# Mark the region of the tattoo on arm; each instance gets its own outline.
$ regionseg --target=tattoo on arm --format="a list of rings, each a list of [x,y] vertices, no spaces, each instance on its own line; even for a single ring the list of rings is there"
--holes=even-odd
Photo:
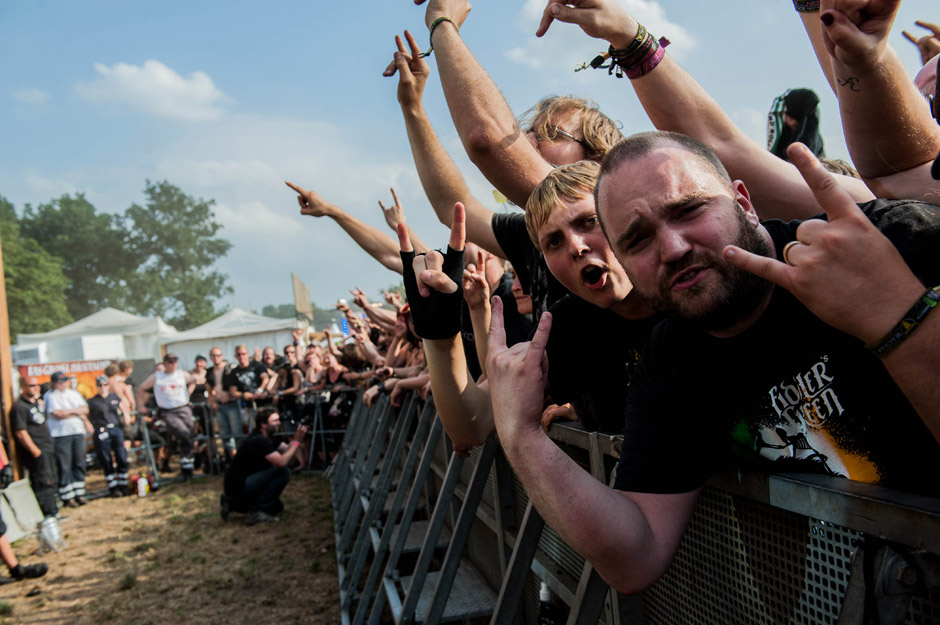
[[[859,79],[855,77],[849,77],[845,79],[838,79],[839,85],[843,87],[848,87],[851,91],[856,92],[860,92],[860,89],[856,88],[859,81]]]

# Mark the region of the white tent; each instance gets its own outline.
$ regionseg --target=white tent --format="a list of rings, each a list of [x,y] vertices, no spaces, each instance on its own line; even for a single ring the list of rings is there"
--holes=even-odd
[[[106,358],[123,359],[157,359],[161,357],[160,344],[179,332],[159,317],[143,317],[108,307],[70,324],[49,332],[33,334],[20,334],[14,350],[14,359],[18,362],[44,362]]]
[[[295,328],[302,327],[301,322],[293,319],[277,319],[254,314],[240,309],[234,309],[207,323],[169,338],[164,344],[165,352],[172,352],[179,356],[181,365],[188,369],[192,367],[195,357],[201,355],[207,358],[211,347],[221,347],[226,360],[233,363],[235,347],[240,344],[246,345],[251,353],[255,348],[273,347],[280,355],[284,346],[293,341],[292,332]]]

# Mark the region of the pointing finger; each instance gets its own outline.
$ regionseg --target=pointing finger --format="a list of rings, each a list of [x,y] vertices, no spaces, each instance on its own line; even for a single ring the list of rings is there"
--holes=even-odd
[[[302,195],[306,194],[306,190],[299,186],[291,182],[285,180],[285,184],[293,190],[299,194]]]
[[[422,52],[416,40],[410,31],[405,30],[405,36],[409,45],[411,49],[412,58],[418,59],[422,53]]]
[[[730,245],[724,248],[723,255],[726,261],[759,277],[788,289],[790,274],[793,268],[775,259],[751,253],[736,246]]]
[[[833,175],[823,168],[814,154],[803,143],[792,143],[786,152],[790,160],[798,169],[820,205],[829,217],[830,222],[841,217],[846,217],[860,211],[849,194],[839,186]]]
[[[542,37],[547,31],[554,18],[552,14],[552,8],[555,3],[554,2],[550,2],[543,11],[543,12],[536,34],[537,37]]]
[[[902,31],[902,34],[907,40],[916,45],[918,43],[916,38],[906,31]]]
[[[413,248],[411,244],[408,232],[407,227],[404,223],[399,223],[396,229],[398,236],[401,252],[414,252]]]
[[[502,301],[499,297],[495,296],[491,300],[491,323],[488,335],[488,345],[489,361],[498,352],[506,350],[506,337],[504,327],[503,310]]]
[[[536,362],[541,363],[548,342],[552,321],[552,315],[548,312],[544,312],[541,317],[537,328],[530,342],[525,358],[527,359],[534,358]]]
[[[916,25],[927,29],[931,31],[935,36],[940,37],[940,26],[935,24],[920,20],[914,22]]]
[[[461,251],[464,249],[466,236],[465,221],[465,209],[463,203],[455,202],[451,234],[449,244],[451,248],[457,251]]]

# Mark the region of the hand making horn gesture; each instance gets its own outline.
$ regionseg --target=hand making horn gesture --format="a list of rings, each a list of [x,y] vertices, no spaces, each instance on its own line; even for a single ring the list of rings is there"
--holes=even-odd
[[[449,339],[460,332],[461,316],[463,261],[465,238],[465,210],[463,204],[458,202],[454,208],[454,216],[448,248],[444,254],[436,250],[423,254],[415,255],[405,224],[399,224],[397,230],[400,245],[403,270],[403,281],[416,332],[422,339]]]
[[[788,148],[788,158],[798,168],[829,220],[811,219],[804,222],[796,229],[796,240],[787,244],[783,250],[784,262],[747,252],[735,246],[726,246],[723,257],[731,263],[789,290],[813,313],[823,321],[870,344],[876,342],[890,330],[924,291],[924,287],[912,272],[892,243],[879,231],[805,145],[795,142]]]
[[[540,430],[541,418],[549,366],[546,351],[552,323],[552,313],[543,313],[531,341],[518,343],[507,348],[502,301],[498,296],[491,299],[492,317],[488,340],[488,351],[486,367],[496,426],[501,436],[509,437],[524,430]]]

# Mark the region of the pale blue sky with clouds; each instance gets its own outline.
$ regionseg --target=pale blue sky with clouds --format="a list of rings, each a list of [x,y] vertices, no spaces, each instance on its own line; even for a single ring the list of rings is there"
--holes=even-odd
[[[0,0],[0,173],[0,193],[20,208],[80,191],[101,211],[118,212],[141,200],[145,180],[167,180],[196,197],[216,199],[216,214],[234,248],[218,266],[230,276],[239,308],[290,302],[290,271],[304,279],[316,302],[326,306],[356,284],[373,294],[399,279],[366,256],[330,221],[301,217],[294,196],[282,183],[288,179],[315,190],[363,220],[386,229],[376,200],[391,201],[389,186],[397,188],[412,226],[430,243],[444,243],[447,233],[436,221],[417,181],[395,95],[396,80],[380,76],[394,49],[393,36],[408,27],[425,46],[424,9],[407,0],[359,2],[245,1],[134,2],[95,0]],[[822,128],[829,156],[847,158],[836,105],[789,0],[766,0],[726,3],[717,11],[693,1],[621,0],[653,33],[673,41],[668,51],[699,81],[750,136],[764,143],[767,111],[775,97],[790,87],[812,87],[822,96]],[[545,95],[572,93],[592,98],[629,133],[651,128],[628,83],[598,71],[573,72],[573,68],[605,48],[573,26],[556,23],[541,41],[533,36],[545,0],[506,2],[477,0],[461,34],[518,114]],[[490,186],[467,161],[446,108],[433,60],[425,106],[443,141],[480,199],[498,211]],[[918,19],[940,22],[935,1],[904,0],[891,40],[912,75],[920,67],[916,48],[900,37]]]

